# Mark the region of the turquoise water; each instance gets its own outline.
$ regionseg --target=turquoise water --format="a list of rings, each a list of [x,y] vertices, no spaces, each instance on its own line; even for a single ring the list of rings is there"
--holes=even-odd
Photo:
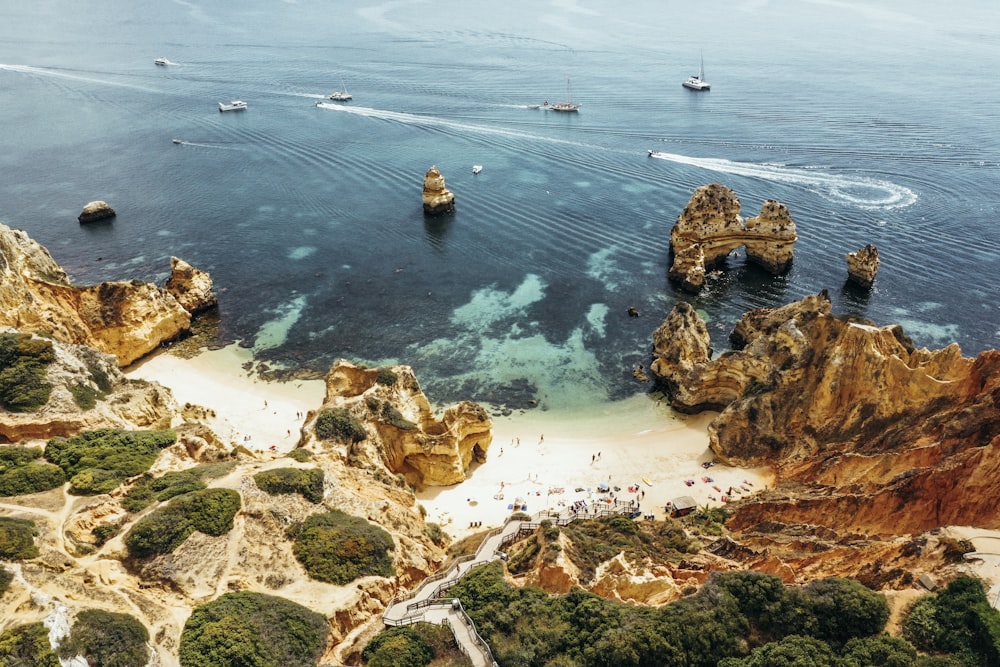
[[[631,367],[647,361],[652,333],[678,299],[689,299],[706,317],[720,351],[738,315],[751,308],[775,306],[828,288],[837,312],[859,314],[881,324],[900,322],[918,345],[934,348],[958,341],[967,356],[998,345],[1000,138],[996,132],[1000,94],[1000,5],[984,0],[963,3],[963,12],[928,1],[846,2],[637,2],[467,3],[176,2],[137,7],[128,2],[80,3],[54,0],[0,7],[0,221],[28,231],[81,283],[128,278],[163,280],[173,254],[211,272],[220,295],[220,341],[240,340],[264,360],[324,370],[338,356],[369,364],[410,363],[435,402],[466,398],[521,407],[580,408],[646,390],[631,378]],[[744,216],[755,215],[766,198],[787,203],[799,229],[794,265],[785,276],[771,277],[737,260],[697,298],[678,293],[666,280],[669,229],[696,187],[712,182],[725,183],[742,199]],[[878,245],[883,267],[870,294],[847,290],[844,255],[869,243]],[[438,166],[457,198],[454,216],[426,220],[421,210],[421,179],[431,165]],[[106,199],[119,213],[112,223],[80,226],[75,215],[92,199]],[[690,92],[679,85],[703,55],[710,93]],[[527,106],[571,97],[582,106],[579,114],[547,113]],[[355,97],[351,103],[315,106],[342,82]],[[219,114],[217,102],[247,100],[247,112]]]

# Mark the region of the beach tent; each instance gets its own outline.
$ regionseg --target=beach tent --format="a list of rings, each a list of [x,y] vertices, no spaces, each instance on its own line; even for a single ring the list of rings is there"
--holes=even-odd
[[[673,509],[671,514],[675,517],[680,517],[689,514],[695,510],[697,506],[697,504],[694,498],[690,496],[681,496],[672,500]]]

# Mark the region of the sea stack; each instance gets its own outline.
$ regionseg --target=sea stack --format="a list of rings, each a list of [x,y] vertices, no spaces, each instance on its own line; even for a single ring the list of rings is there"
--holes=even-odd
[[[78,217],[79,223],[86,223],[109,218],[115,217],[117,212],[104,201],[98,200],[87,203]]]
[[[440,215],[454,212],[454,194],[446,189],[445,180],[436,166],[432,166],[425,174],[423,186],[423,207],[425,215]]]
[[[855,252],[851,252],[846,255],[846,259],[848,270],[848,282],[865,289],[870,289],[878,271],[880,262],[877,247],[869,243],[863,248]]]
[[[768,200],[763,203],[760,215],[744,221],[740,214],[741,202],[731,189],[717,183],[700,187],[696,190],[671,231],[670,242],[673,258],[669,272],[670,279],[678,283],[685,291],[697,293],[702,288],[706,275],[706,267],[723,260],[741,246],[745,246],[748,259],[776,275],[788,269],[792,264],[794,243],[797,239],[795,224],[786,206],[780,202]]]

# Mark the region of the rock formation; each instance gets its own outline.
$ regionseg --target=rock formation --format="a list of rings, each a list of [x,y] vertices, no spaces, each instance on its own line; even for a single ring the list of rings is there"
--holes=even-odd
[[[422,199],[424,213],[428,215],[438,215],[454,212],[454,194],[446,189],[445,180],[436,166],[432,166],[426,173],[424,178]]]
[[[190,328],[191,315],[171,293],[155,284],[138,281],[105,282],[95,286],[80,287],[72,285],[67,275],[46,250],[21,231],[0,225],[0,326],[12,327],[26,333],[39,333],[70,343],[87,345],[117,357],[120,366],[127,366]],[[207,298],[204,279],[192,280],[184,290],[181,280],[172,278],[175,291],[190,303],[204,303]]]
[[[451,485],[463,481],[472,462],[484,462],[492,439],[492,423],[486,411],[476,403],[464,401],[447,408],[440,419],[435,416],[410,367],[398,366],[388,369],[369,369],[338,359],[326,377],[327,390],[323,408],[345,408],[365,425],[367,436],[362,442],[335,445],[326,441],[312,439],[308,446],[321,451],[329,447],[339,447],[343,458],[353,465],[403,475],[416,487]],[[310,416],[305,429],[313,434],[317,413]]]
[[[87,203],[78,217],[79,223],[86,223],[109,218],[115,217],[117,212],[104,201],[98,200]]]
[[[697,189],[672,229],[670,243],[673,258],[669,273],[670,279],[679,283],[682,289],[691,292],[698,292],[704,284],[707,267],[724,259],[735,249],[745,245],[748,259],[758,264],[773,274],[778,274],[790,268],[793,257],[793,245],[797,238],[795,225],[786,206],[770,199],[763,203],[760,215],[744,221],[740,215],[741,204],[733,191],[721,184],[711,184]]]
[[[164,286],[167,291],[176,298],[179,304],[193,316],[218,305],[218,299],[213,290],[213,282],[209,274],[194,267],[188,263],[176,257],[171,257],[171,274]]]
[[[868,289],[872,286],[879,268],[879,254],[877,249],[873,244],[869,244],[855,252],[851,252],[846,255],[846,259],[848,271],[848,281],[864,289]]]
[[[816,482],[828,488],[808,499],[795,497],[739,511],[733,526],[747,526],[758,520],[791,523],[809,522],[898,535],[953,524],[1000,528],[994,497],[1000,488],[1000,351],[987,351],[975,359],[962,357],[957,344],[935,351],[916,349],[898,326],[877,327],[869,323],[832,315],[828,297],[823,292],[777,309],[760,309],[745,314],[730,337],[737,349],[712,359],[706,327],[687,304],[679,304],[655,334],[653,371],[677,409],[684,411],[721,410],[709,427],[710,447],[723,462],[734,465],[773,465],[779,481]]]

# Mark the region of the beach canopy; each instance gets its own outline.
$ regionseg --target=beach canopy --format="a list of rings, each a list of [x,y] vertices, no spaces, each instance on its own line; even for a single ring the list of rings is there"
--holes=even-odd
[[[690,496],[681,496],[673,499],[672,504],[676,511],[681,512],[688,510],[696,510],[697,504],[694,498]]]

